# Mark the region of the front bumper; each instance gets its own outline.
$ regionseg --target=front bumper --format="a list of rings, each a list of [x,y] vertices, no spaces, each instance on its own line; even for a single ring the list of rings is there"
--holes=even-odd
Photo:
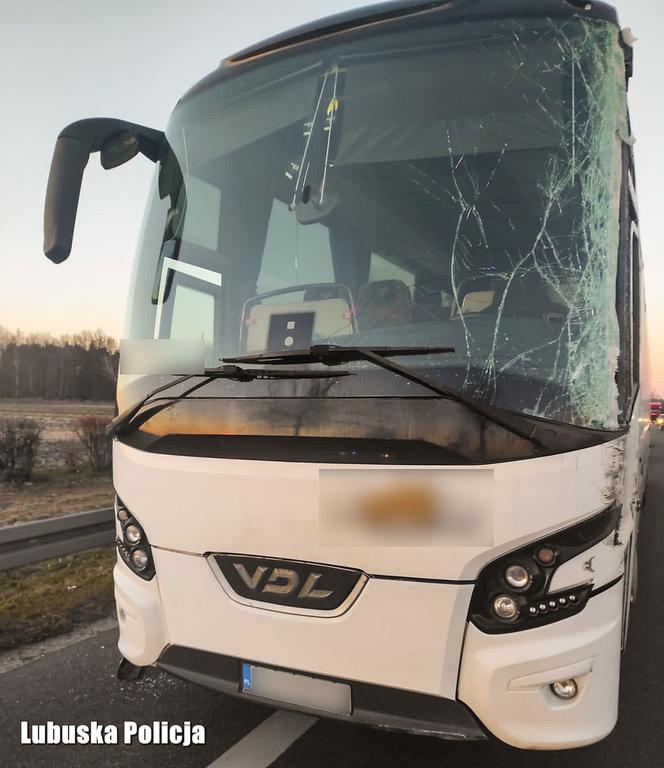
[[[350,722],[365,724],[390,730],[406,731],[456,740],[474,740],[487,738],[485,732],[464,704],[449,699],[380,686],[337,679],[335,682],[349,683],[352,691],[353,710],[350,716],[335,716],[326,712],[326,716]],[[165,649],[157,663],[159,667],[179,677],[231,695],[241,696],[241,663],[237,658],[174,645]],[[251,700],[275,706],[275,701],[252,696]],[[288,705],[289,709],[315,714],[304,708]]]
[[[354,713],[344,719],[389,728],[459,739],[483,738],[483,728],[512,746],[535,749],[558,749],[582,746],[600,740],[611,731],[617,719],[623,582],[594,596],[580,613],[549,625],[513,633],[487,635],[465,620],[473,585],[451,584],[371,578],[357,600],[345,614],[330,619],[283,614],[241,605],[225,595],[205,558],[153,548],[157,574],[149,583],[135,576],[121,563],[115,568],[116,594],[120,624],[120,652],[132,663],[143,666],[155,663],[170,673],[239,696],[240,661],[351,683]],[[574,676],[581,690],[575,700],[566,703],[553,696],[549,683]]]

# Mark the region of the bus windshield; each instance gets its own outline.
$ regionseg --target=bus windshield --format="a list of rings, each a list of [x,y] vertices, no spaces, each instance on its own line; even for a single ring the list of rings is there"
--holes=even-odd
[[[157,166],[133,278],[126,334],[130,339],[204,340],[210,365],[225,357],[309,347],[313,344],[454,347],[455,353],[400,360],[433,380],[506,409],[580,426],[611,430],[621,425],[617,378],[621,336],[616,306],[622,137],[627,138],[624,65],[616,26],[599,20],[534,18],[423,25],[412,19],[324,39],[221,69],[193,89],[176,107],[166,132],[167,140]],[[379,396],[386,371],[367,379],[348,377],[346,395]]]

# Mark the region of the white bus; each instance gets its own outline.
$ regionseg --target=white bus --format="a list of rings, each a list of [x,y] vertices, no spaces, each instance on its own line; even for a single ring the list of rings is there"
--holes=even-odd
[[[55,263],[69,256],[82,174],[90,154],[100,150],[102,166],[112,169],[141,153],[157,164],[130,288],[117,394],[118,415],[112,423],[118,559],[114,572],[123,678],[135,677],[148,665],[239,697],[350,721],[456,739],[495,737],[520,748],[555,749],[583,746],[607,736],[617,720],[620,661],[636,582],[636,535],[644,491],[650,421],[638,220],[626,88],[632,69],[631,34],[620,30],[614,9],[596,0],[468,0],[456,2],[400,0],[321,20],[231,56],[180,99],[164,132],[111,118],[72,123],[58,137],[45,204],[45,253]]]

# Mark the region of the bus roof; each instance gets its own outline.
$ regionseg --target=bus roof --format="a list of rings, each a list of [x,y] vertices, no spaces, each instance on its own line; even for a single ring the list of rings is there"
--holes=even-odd
[[[232,66],[262,55],[314,39],[342,32],[355,27],[389,20],[397,17],[432,11],[444,13],[452,20],[483,18],[538,16],[564,17],[578,15],[618,23],[617,11],[606,3],[593,0],[497,0],[400,0],[390,0],[381,3],[360,7],[329,16],[289,30],[242,50],[222,61],[222,66]]]
[[[449,22],[479,19],[545,17],[566,19],[580,16],[618,24],[617,12],[610,4],[593,0],[388,0],[381,3],[360,7],[320,19],[284,32],[240,51],[222,60],[219,67],[193,85],[179,100],[180,104],[223,79],[241,73],[243,64],[248,64],[263,56],[319,39],[350,31],[356,28],[420,14],[442,14]],[[631,76],[631,52],[626,52],[626,77]]]

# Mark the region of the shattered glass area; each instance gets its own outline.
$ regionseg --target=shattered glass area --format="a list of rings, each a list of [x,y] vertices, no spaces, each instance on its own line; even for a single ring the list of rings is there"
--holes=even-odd
[[[615,306],[619,232],[620,142],[627,134],[623,55],[613,25],[588,21],[566,25],[552,21],[543,34],[550,39],[555,56],[538,67],[541,78],[530,78],[526,90],[538,92],[534,102],[564,141],[547,157],[544,174],[532,192],[541,202],[541,216],[527,243],[517,250],[504,252],[499,260],[494,255],[500,236],[492,240],[495,224],[485,221],[482,212],[499,215],[512,230],[519,228],[518,213],[497,206],[491,187],[510,147],[508,140],[493,166],[481,176],[473,171],[472,157],[458,151],[449,133],[449,160],[453,183],[452,194],[458,213],[452,250],[452,283],[455,307],[463,327],[467,361],[463,389],[485,396],[496,388],[498,378],[512,372],[520,375],[550,370],[530,414],[601,429],[618,427],[618,394],[616,381],[620,336]],[[551,309],[548,321],[555,332],[532,346],[523,345],[523,334],[515,331],[508,310],[511,298],[526,287]],[[460,288],[467,279],[478,280],[478,294],[489,289],[500,297],[487,355],[487,327],[477,328],[477,318],[463,309]],[[532,45],[522,43],[519,29],[514,29],[509,55],[515,78],[523,78],[524,61],[532,57]],[[546,91],[544,74],[552,69],[565,73],[564,110]],[[485,250],[487,268],[477,270]]]
[[[512,411],[607,431],[620,427],[618,368],[622,337],[616,304],[620,230],[621,150],[628,133],[624,61],[616,25],[583,17],[492,19],[445,23],[443,12],[436,23],[380,25],[362,35],[338,36],[211,77],[180,102],[170,121],[135,271],[127,336],[137,340],[205,342],[209,365],[250,352],[277,351],[320,343],[353,346],[446,346],[452,353],[404,357],[398,361],[437,384]],[[278,382],[242,386],[242,395],[307,398],[426,397],[431,392],[366,363],[351,364],[356,375],[332,382],[315,395],[303,383],[296,391]]]

